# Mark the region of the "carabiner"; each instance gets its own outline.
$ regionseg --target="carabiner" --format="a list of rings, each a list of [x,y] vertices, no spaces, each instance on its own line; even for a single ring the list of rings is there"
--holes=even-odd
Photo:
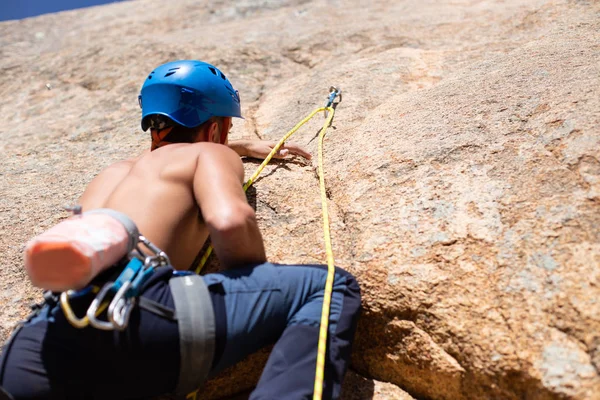
[[[79,329],[81,329],[89,325],[89,320],[87,316],[80,318],[77,317],[71,307],[69,301],[71,297],[78,297],[89,293],[90,292],[94,293],[98,293],[100,287],[94,286],[89,286],[84,289],[79,291],[71,290],[61,293],[60,298],[60,305],[64,315],[71,325]]]
[[[324,108],[328,108],[332,106],[334,101],[337,96],[339,96],[339,101],[337,102],[341,102],[342,98],[342,94],[341,89],[338,88],[334,86],[330,86],[329,90],[329,94],[327,102]],[[328,113],[327,109],[324,113],[325,118],[327,118],[328,114]]]
[[[98,329],[105,330],[112,330],[115,328],[111,322],[103,321],[96,318],[102,312],[101,308],[105,302],[105,297],[112,291],[114,282],[107,282],[102,288],[98,294],[94,299],[88,309],[86,315],[89,320],[90,325]]]
[[[139,235],[139,240],[155,255],[149,256],[136,246],[137,251],[144,261],[136,257],[131,258],[116,280],[108,282],[100,289],[96,286],[92,286],[77,292],[72,290],[62,293],[60,297],[61,307],[66,318],[73,326],[80,329],[90,325],[101,330],[123,330],[127,327],[131,313],[136,303],[136,299],[145,283],[153,275],[155,267],[168,266],[170,261],[167,255],[143,236]],[[73,311],[69,302],[70,297],[89,293],[91,291],[97,294],[86,311],[86,315],[82,318],[78,318]],[[107,321],[101,320],[99,317],[108,306]]]
[[[122,331],[126,329],[128,325],[130,316],[136,303],[136,297],[130,298],[120,298],[115,306],[112,314],[109,314],[114,327],[117,330]]]
[[[150,266],[150,261],[155,264],[151,266],[165,266],[171,265],[170,260],[166,253],[152,243],[142,235],[139,235],[139,241],[141,242],[156,255],[152,257],[146,257],[144,264],[146,266]],[[139,250],[137,250],[142,254],[145,254]]]
[[[128,313],[126,312],[127,300],[125,296],[128,291],[131,287],[132,281],[128,280],[119,289],[113,298],[108,308],[107,317],[114,329],[123,330],[127,327],[128,320],[125,316],[125,314],[129,315],[131,311]]]

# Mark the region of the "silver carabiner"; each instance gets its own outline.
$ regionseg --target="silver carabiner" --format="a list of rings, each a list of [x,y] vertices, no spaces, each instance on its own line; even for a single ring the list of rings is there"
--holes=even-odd
[[[128,325],[131,313],[133,310],[136,303],[136,298],[132,297],[127,299],[121,298],[116,305],[114,311],[111,315],[111,319],[114,326],[116,330],[122,331],[126,329]]]
[[[109,294],[115,286],[115,282],[107,282],[94,299],[87,310],[86,315],[89,320],[89,324],[97,329],[106,330],[124,330],[128,325],[131,313],[136,303],[135,297],[126,297],[128,291],[132,288],[133,282],[137,277],[139,273],[144,273],[150,268],[170,265],[170,261],[167,255],[143,236],[139,234],[139,242],[143,243],[154,255],[148,256],[136,245],[136,250],[144,260],[144,267],[141,271],[137,268],[133,276],[119,276],[117,282],[122,284],[108,303],[108,301]],[[104,310],[108,304],[107,315],[107,321],[103,321],[97,318]]]
[[[142,235],[139,236],[139,241],[143,243],[146,247],[152,251],[156,255],[153,257],[146,257],[145,264],[147,267],[149,263],[149,259],[154,262],[156,262],[159,264],[156,266],[166,266],[171,265],[170,260],[166,253],[152,243],[146,238]],[[138,249],[142,255],[144,253]]]
[[[131,311],[127,313],[126,310],[128,301],[125,299],[125,295],[131,286],[132,281],[126,281],[119,289],[112,300],[108,308],[107,315],[108,319],[112,325],[114,329],[123,330],[126,328],[128,321],[127,316],[126,318],[125,314],[129,315]]]
[[[103,321],[96,318],[103,311],[101,308],[103,303],[106,296],[110,291],[114,282],[107,282],[102,288],[98,294],[94,299],[87,310],[86,315],[88,317],[90,325],[98,329],[105,330],[112,330],[115,328],[111,322]]]

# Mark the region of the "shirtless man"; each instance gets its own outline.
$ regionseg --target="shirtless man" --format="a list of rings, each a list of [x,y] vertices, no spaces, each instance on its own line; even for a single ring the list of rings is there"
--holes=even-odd
[[[140,296],[152,302],[156,307],[135,307],[126,329],[122,332],[100,330],[89,327],[78,329],[69,324],[54,296],[47,295],[45,303],[13,334],[0,359],[0,385],[16,399],[51,398],[137,399],[172,394],[182,397],[200,387],[206,378],[236,363],[259,348],[276,343],[257,387],[251,395],[252,399],[307,399],[312,397],[317,349],[317,341],[326,271],[323,266],[276,265],[266,262],[264,247],[253,209],[249,206],[242,188],[243,168],[238,154],[226,146],[232,117],[240,117],[239,97],[225,76],[212,65],[196,61],[180,61],[159,66],[147,78],[141,92],[142,128],[151,130],[154,151],[146,152],[137,158],[112,165],[99,174],[86,189],[80,200],[84,211],[109,208],[124,214],[134,221],[142,234],[168,254],[173,267],[160,267],[143,286]],[[353,276],[338,268],[334,280],[323,398],[337,398],[347,366],[360,306],[359,288]],[[174,269],[187,270],[209,235],[224,271],[199,277],[194,275],[178,276]],[[72,300],[72,306],[79,315],[87,308],[93,295],[84,295]]]

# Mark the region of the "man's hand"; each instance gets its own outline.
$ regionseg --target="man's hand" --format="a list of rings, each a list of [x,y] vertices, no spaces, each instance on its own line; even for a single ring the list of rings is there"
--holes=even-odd
[[[274,141],[256,140],[240,140],[229,143],[229,147],[239,155],[249,157],[261,159],[265,159],[278,142]],[[281,160],[290,156],[300,156],[308,160],[312,158],[311,154],[299,145],[292,143],[284,143],[273,157]]]

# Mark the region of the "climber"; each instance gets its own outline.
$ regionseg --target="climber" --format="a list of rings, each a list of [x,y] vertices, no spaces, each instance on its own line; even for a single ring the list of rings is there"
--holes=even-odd
[[[140,305],[134,308],[126,328],[122,332],[101,330],[90,327],[78,329],[68,323],[54,293],[45,292],[45,302],[13,333],[0,358],[0,386],[17,400],[37,398],[103,398],[119,399],[146,398],[172,394],[182,397],[200,387],[205,379],[234,364],[262,347],[275,345],[251,399],[308,399],[313,391],[318,336],[326,269],[319,265],[278,265],[267,262],[263,242],[253,210],[248,204],[242,188],[243,170],[239,155],[226,145],[232,117],[241,117],[239,96],[225,76],[214,66],[198,61],[186,60],[161,65],[148,76],[141,90],[142,130],[151,129],[154,151],[147,151],[136,158],[111,165],[94,178],[79,200],[84,213],[105,209],[131,219],[142,234],[169,256],[172,266],[159,266],[140,290]],[[360,306],[360,291],[354,276],[337,267],[333,287],[326,359],[323,399],[337,398],[348,363]],[[188,269],[209,234],[223,271],[202,276],[181,274],[175,269]],[[88,307],[94,294],[84,294],[71,300],[73,308],[79,314]],[[115,266],[94,278],[94,283],[101,284],[119,272],[125,262],[117,262]],[[140,306],[143,299],[154,307]]]

